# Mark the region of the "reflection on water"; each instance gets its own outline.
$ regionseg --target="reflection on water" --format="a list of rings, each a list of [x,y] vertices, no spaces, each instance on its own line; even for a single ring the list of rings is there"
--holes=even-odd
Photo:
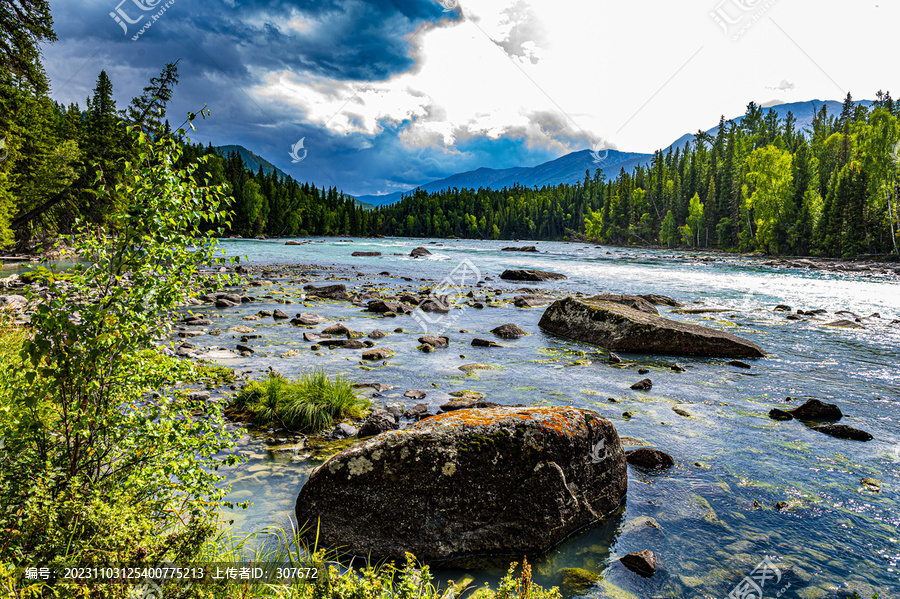
[[[544,556],[530,558],[539,582],[559,585],[561,569],[577,567],[604,575],[591,593],[598,597],[724,597],[767,556],[783,569],[784,597],[836,597],[839,589],[858,590],[862,596],[899,590],[900,460],[893,449],[900,440],[900,324],[900,296],[895,275],[781,269],[731,259],[714,263],[698,262],[693,255],[556,243],[536,243],[542,254],[500,253],[503,242],[395,240],[387,239],[286,246],[277,241],[228,241],[223,244],[231,255],[247,255],[252,263],[318,264],[343,269],[324,274],[357,289],[368,283],[376,291],[416,291],[440,281],[463,259],[471,260],[487,278],[484,290],[502,289],[502,306],[462,310],[449,335],[451,348],[426,354],[416,350],[422,326],[409,317],[383,319],[344,302],[300,301],[301,285],[278,279],[275,286],[249,291],[261,301],[222,311],[216,327],[250,326],[263,337],[252,341],[256,354],[228,365],[262,375],[270,366],[288,375],[315,365],[360,381],[395,385],[372,399],[374,403],[419,403],[402,397],[406,389],[423,389],[431,413],[456,390],[482,391],[489,401],[510,404],[571,405],[595,410],[614,422],[620,435],[640,439],[675,456],[677,467],[660,476],[630,470],[628,498],[620,513],[603,524],[573,536]],[[747,370],[731,367],[724,360],[624,355],[625,363],[611,366],[598,348],[546,335],[536,326],[543,309],[514,308],[512,291],[525,286],[567,293],[658,293],[698,306],[728,308],[729,312],[687,315],[659,306],[662,315],[722,329],[751,339],[771,353]],[[251,531],[290,519],[298,490],[328,452],[267,430],[245,435],[240,449],[250,460],[229,475],[232,501],[252,501],[252,508],[231,513],[237,530]],[[378,329],[391,333],[377,344],[397,352],[387,364],[361,364],[357,350],[311,351],[302,338],[303,329],[269,319],[245,322],[242,317],[275,308],[320,313],[359,331]],[[846,424],[869,431],[876,439],[868,443],[837,440],[811,430],[797,421],[775,422],[766,417],[772,406],[793,407],[811,396],[841,405]],[[647,581],[625,570],[616,559],[640,548],[656,552],[661,572]],[[503,269],[516,267],[550,270],[569,275],[569,280],[540,284],[512,284],[498,280]],[[471,348],[472,337],[490,338],[489,330],[510,321],[531,334],[497,348]],[[829,311],[823,318],[791,321],[772,309],[778,304]],[[840,309],[860,315],[864,329],[826,328]],[[202,336],[190,340],[198,345],[233,348],[241,334],[227,332],[218,337]],[[494,580],[506,570],[483,562],[468,572],[476,584]],[[649,368],[654,387],[647,394],[628,389]],[[466,375],[458,367],[471,362],[489,363],[499,369]],[[434,256],[416,261],[407,256],[416,245],[426,245]],[[881,493],[862,491],[861,478],[881,480]],[[352,258],[351,251],[382,251],[382,257]],[[441,577],[461,580],[464,572],[447,569]],[[766,587],[766,596],[776,596],[781,587]],[[291,358],[279,357],[292,348],[300,352]]]

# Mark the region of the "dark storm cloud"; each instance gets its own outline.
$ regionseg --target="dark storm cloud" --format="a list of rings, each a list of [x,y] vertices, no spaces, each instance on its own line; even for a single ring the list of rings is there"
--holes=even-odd
[[[180,82],[168,113],[173,127],[180,123],[187,112],[195,112],[206,104],[212,111],[212,119],[198,124],[197,141],[219,145],[240,144],[273,162],[297,179],[340,188],[356,195],[391,191],[487,164],[499,168],[531,162],[518,145],[478,139],[463,140],[457,152],[448,154],[437,148],[410,148],[402,143],[398,134],[409,122],[383,124],[383,131],[375,136],[358,133],[339,135],[306,120],[303,112],[282,102],[259,97],[253,93],[269,74],[287,72],[361,84],[381,80],[416,68],[416,54],[409,38],[423,27],[442,26],[457,17],[434,0],[220,0],[210,1],[190,0],[51,0],[59,42],[45,49],[45,62],[56,101],[84,104],[101,69],[105,69],[113,82],[119,108],[123,108],[167,62],[179,60]],[[287,151],[303,137],[309,158],[293,165]],[[147,23],[152,23],[136,41],[132,39]],[[126,24],[127,32],[112,14]],[[165,6],[165,13],[152,19]]]

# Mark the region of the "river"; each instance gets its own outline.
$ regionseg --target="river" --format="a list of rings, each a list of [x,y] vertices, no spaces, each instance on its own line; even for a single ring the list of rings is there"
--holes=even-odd
[[[386,239],[319,239],[301,246],[284,245],[284,240],[222,240],[227,254],[246,256],[251,264],[316,264],[337,269],[312,281],[318,284],[331,276],[353,288],[420,290],[464,269],[485,278],[484,289],[503,289],[504,306],[453,310],[454,322],[424,323],[405,316],[384,320],[346,302],[302,302],[298,298],[302,285],[282,281],[266,291],[250,290],[260,301],[223,311],[217,326],[251,325],[262,337],[252,341],[256,354],[227,364],[261,377],[269,366],[289,375],[316,365],[359,381],[395,385],[372,400],[377,404],[403,401],[406,389],[423,389],[432,412],[456,390],[476,390],[497,403],[574,406],[592,409],[613,421],[620,435],[644,440],[676,457],[676,467],[659,475],[630,470],[627,504],[604,524],[571,537],[544,556],[532,558],[538,582],[559,585],[559,569],[578,566],[603,575],[605,581],[590,594],[597,597],[724,597],[766,557],[781,565],[780,581],[768,580],[764,596],[837,597],[850,588],[868,598],[876,590],[893,597],[900,589],[900,323],[900,277],[879,272],[840,272],[767,266],[763,261],[707,254],[601,247],[575,243]],[[747,370],[727,365],[726,360],[622,354],[625,364],[611,366],[600,348],[543,334],[537,325],[543,308],[516,308],[509,303],[514,290],[525,286],[562,292],[663,294],[692,307],[724,308],[727,312],[676,315],[659,305],[661,315],[729,331],[757,343],[770,354]],[[275,451],[267,434],[247,434],[240,445],[250,461],[228,475],[234,501],[253,501],[252,508],[231,512],[236,531],[251,531],[290,519],[298,490],[323,457],[307,450]],[[310,352],[301,337],[303,330],[267,319],[245,322],[243,316],[277,308],[320,313],[361,331],[405,329],[378,342],[397,351],[387,366],[363,366],[353,351]],[[844,423],[870,432],[875,439],[867,443],[834,439],[795,421],[777,422],[766,417],[771,407],[794,408],[809,397],[840,405]],[[641,580],[614,561],[630,551],[652,548],[662,564],[663,575]],[[491,338],[488,330],[511,321],[531,334],[499,348],[471,348],[471,337]],[[498,280],[505,268],[535,268],[567,274],[565,281],[518,284]],[[452,348],[427,354],[415,350],[425,325],[432,331],[446,326]],[[824,309],[828,313],[816,319],[789,320],[773,308],[782,303],[801,310]],[[863,317],[863,329],[826,327],[842,309]],[[194,344],[234,348],[240,334],[191,338]],[[654,387],[648,394],[628,389],[641,378],[636,369],[647,368]],[[500,368],[466,376],[458,366],[482,361]],[[488,566],[472,572],[476,583],[495,580],[501,571]],[[540,253],[500,252],[502,246],[536,244]],[[861,478],[880,480],[881,493],[862,490]],[[407,256],[413,247],[426,246],[433,255],[416,260]],[[353,251],[382,251],[380,257],[351,257]],[[691,415],[687,418],[672,411],[675,404]],[[442,578],[460,578],[457,572],[439,572]],[[290,349],[301,350],[295,357],[279,357]],[[671,370],[677,362],[686,372]]]

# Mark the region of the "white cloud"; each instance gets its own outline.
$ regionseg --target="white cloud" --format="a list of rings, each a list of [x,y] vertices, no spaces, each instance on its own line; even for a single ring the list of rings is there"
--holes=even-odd
[[[676,3],[660,0],[637,2],[554,0],[483,0],[461,4],[464,20],[425,29],[412,36],[416,67],[387,80],[365,83],[320,79],[304,73],[271,73],[255,93],[302,109],[306,119],[338,133],[376,135],[386,122],[412,121],[400,137],[411,146],[453,145],[472,136],[521,136],[528,145],[562,152],[588,147],[601,140],[628,151],[649,151],[665,145],[686,132],[714,126],[722,113],[728,118],[741,115],[749,101],[770,101],[769,88],[791,95],[786,100],[841,99],[850,90],[856,98],[871,97],[878,88],[900,90],[898,75],[867,59],[847,60],[846,47],[865,47],[867,56],[893,55],[891,24],[900,18],[900,5],[859,6],[848,12],[838,0],[822,0],[813,12],[805,5],[778,0],[757,1],[750,12],[746,0],[692,0]],[[724,33],[713,17],[718,8],[745,28]],[[840,45],[819,32],[841,30]],[[776,69],[788,77],[772,88],[772,71]]]

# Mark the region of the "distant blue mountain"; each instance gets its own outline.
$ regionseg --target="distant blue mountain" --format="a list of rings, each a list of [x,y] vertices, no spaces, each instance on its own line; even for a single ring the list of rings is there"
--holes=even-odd
[[[430,193],[450,189],[478,188],[499,189],[517,184],[527,187],[541,187],[545,185],[572,184],[583,180],[587,169],[592,172],[599,168],[607,178],[615,178],[622,169],[629,173],[638,166],[646,166],[652,159],[652,154],[624,152],[610,149],[602,161],[596,163],[591,150],[581,150],[533,167],[517,167],[505,169],[480,168],[476,170],[455,174],[445,178],[422,184],[416,188],[384,195],[358,196],[359,201],[377,205],[391,204],[419,189]],[[796,119],[795,129],[802,130],[810,125],[823,104],[827,105],[829,115],[836,115],[840,113],[842,102],[813,100],[804,102],[786,103],[770,107],[783,119],[790,110]],[[685,134],[661,150],[665,153],[676,148],[684,148],[685,144],[694,141],[694,134]],[[710,135],[715,136],[719,130],[717,125],[707,131]],[[743,115],[732,120],[739,122],[744,119]],[[862,105],[870,105],[871,101],[861,101]],[[769,111],[768,107],[763,109],[764,114]]]
[[[480,168],[476,170],[455,174],[449,177],[424,184],[417,188],[385,195],[358,196],[360,201],[378,205],[390,204],[400,200],[403,195],[407,195],[416,189],[432,192],[450,189],[478,188],[497,189],[508,188],[517,184],[526,187],[538,187],[583,181],[586,171],[594,172],[598,168],[609,177],[618,174],[621,164],[645,157],[649,155],[608,150],[606,156],[601,151],[597,156],[603,159],[595,163],[594,154],[589,150],[581,150],[533,167],[517,167],[506,169]]]

